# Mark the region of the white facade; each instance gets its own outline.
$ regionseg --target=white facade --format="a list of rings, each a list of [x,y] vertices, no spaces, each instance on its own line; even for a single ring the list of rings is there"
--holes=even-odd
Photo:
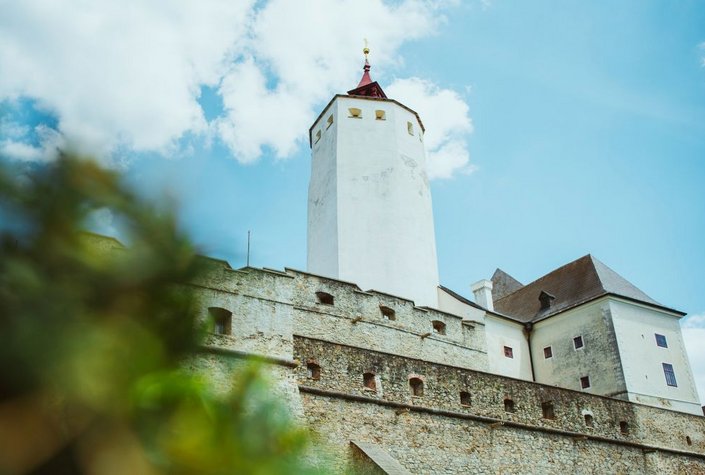
[[[308,272],[357,283],[363,290],[372,289],[412,299],[417,305],[437,307],[438,273],[430,188],[427,176],[422,124],[414,112],[392,100],[351,96],[336,96],[311,128],[312,168],[308,202]]]
[[[522,324],[513,322],[507,319],[498,317],[487,312],[485,319],[485,329],[486,333],[488,366],[490,372],[496,374],[530,381],[533,380],[531,359],[527,340],[524,333],[524,328]]]
[[[631,401],[702,415],[702,411],[682,337],[678,315],[620,299],[610,299],[611,312],[620,355],[622,362],[628,398]],[[671,365],[674,373],[669,385],[664,370],[664,364]],[[661,342],[665,347],[657,345],[656,334],[661,335]]]

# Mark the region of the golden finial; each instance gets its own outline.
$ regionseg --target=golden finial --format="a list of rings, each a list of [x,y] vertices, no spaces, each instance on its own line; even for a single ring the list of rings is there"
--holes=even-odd
[[[364,44],[363,53],[365,56],[366,61],[367,59],[367,57],[370,51],[369,47],[368,46],[368,42],[367,38],[364,38]]]

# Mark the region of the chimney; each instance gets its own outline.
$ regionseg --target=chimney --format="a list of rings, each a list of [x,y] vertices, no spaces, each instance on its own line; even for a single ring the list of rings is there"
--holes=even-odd
[[[492,291],[493,285],[491,280],[484,279],[475,283],[470,287],[474,295],[475,301],[477,304],[491,311],[494,310],[493,306]]]

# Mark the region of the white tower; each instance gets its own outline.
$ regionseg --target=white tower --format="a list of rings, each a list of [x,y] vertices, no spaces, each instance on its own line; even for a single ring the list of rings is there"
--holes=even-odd
[[[423,139],[424,127],[417,113],[399,102],[387,98],[378,83],[370,79],[366,47],[364,73],[358,86],[346,95],[336,95],[324,109],[309,130],[312,152],[312,168],[308,200],[308,272],[357,283],[363,290],[372,289],[414,300],[417,305],[437,307],[438,273],[431,198]]]

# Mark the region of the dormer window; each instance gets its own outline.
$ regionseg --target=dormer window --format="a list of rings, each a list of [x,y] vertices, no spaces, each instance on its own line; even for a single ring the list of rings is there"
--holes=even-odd
[[[357,108],[349,108],[349,117],[352,118],[358,118],[358,119],[362,118],[361,113],[361,109]]]
[[[539,296],[540,305],[540,309],[543,310],[547,309],[551,307],[553,301],[556,297],[542,290]]]
[[[315,293],[319,304],[332,305],[334,305],[334,298],[331,294],[321,291]]]

